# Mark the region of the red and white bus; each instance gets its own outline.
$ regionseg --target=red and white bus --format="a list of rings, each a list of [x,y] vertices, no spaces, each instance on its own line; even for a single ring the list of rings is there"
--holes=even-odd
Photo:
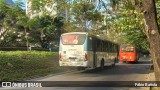
[[[124,62],[138,62],[139,58],[138,50],[137,49],[135,45],[123,44],[121,45],[120,46],[119,57],[119,61]]]

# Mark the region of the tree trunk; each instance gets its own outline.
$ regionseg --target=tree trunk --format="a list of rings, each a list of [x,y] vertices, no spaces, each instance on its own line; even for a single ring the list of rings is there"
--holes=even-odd
[[[159,71],[160,65],[160,30],[158,28],[156,9],[155,2],[154,0],[142,0],[143,5],[142,9],[143,9],[144,22],[145,26],[145,31],[147,35],[148,40],[150,44],[150,49],[151,57],[153,61],[154,68],[156,80],[159,81],[160,81],[160,69]]]
[[[25,29],[25,36],[26,40],[27,52],[29,49],[29,43],[28,36],[26,28]]]

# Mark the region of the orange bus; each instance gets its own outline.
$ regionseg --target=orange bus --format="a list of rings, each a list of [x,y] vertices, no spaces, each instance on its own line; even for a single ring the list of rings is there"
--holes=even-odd
[[[138,50],[137,50],[135,45],[121,44],[123,45],[120,45],[119,57],[119,61],[124,62],[138,62],[139,57]]]

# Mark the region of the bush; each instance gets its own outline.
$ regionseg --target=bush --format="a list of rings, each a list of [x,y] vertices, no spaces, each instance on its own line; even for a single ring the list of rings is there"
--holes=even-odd
[[[27,47],[0,47],[0,50],[3,51],[19,51],[17,50],[22,51],[27,51]],[[40,48],[36,47],[32,47],[32,50],[41,51],[50,51],[48,49]]]
[[[43,76],[48,74],[60,72],[68,70],[72,69],[71,68],[67,68],[59,67],[58,62],[58,54],[57,52],[53,52],[37,51],[29,51],[31,52],[23,51],[0,51],[0,77],[1,81],[7,81],[22,80],[38,76]]]

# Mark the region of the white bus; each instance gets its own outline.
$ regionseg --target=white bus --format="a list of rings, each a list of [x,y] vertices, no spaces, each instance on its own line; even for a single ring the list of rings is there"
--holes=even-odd
[[[116,61],[118,58],[118,44],[113,43],[110,41],[99,39],[98,37],[91,35],[90,35],[86,32],[69,32],[71,33],[66,33],[62,34],[60,38],[59,49],[59,65],[62,66],[73,66],[77,67],[90,68],[94,69],[98,67],[101,67],[102,70],[106,65],[115,65]]]

